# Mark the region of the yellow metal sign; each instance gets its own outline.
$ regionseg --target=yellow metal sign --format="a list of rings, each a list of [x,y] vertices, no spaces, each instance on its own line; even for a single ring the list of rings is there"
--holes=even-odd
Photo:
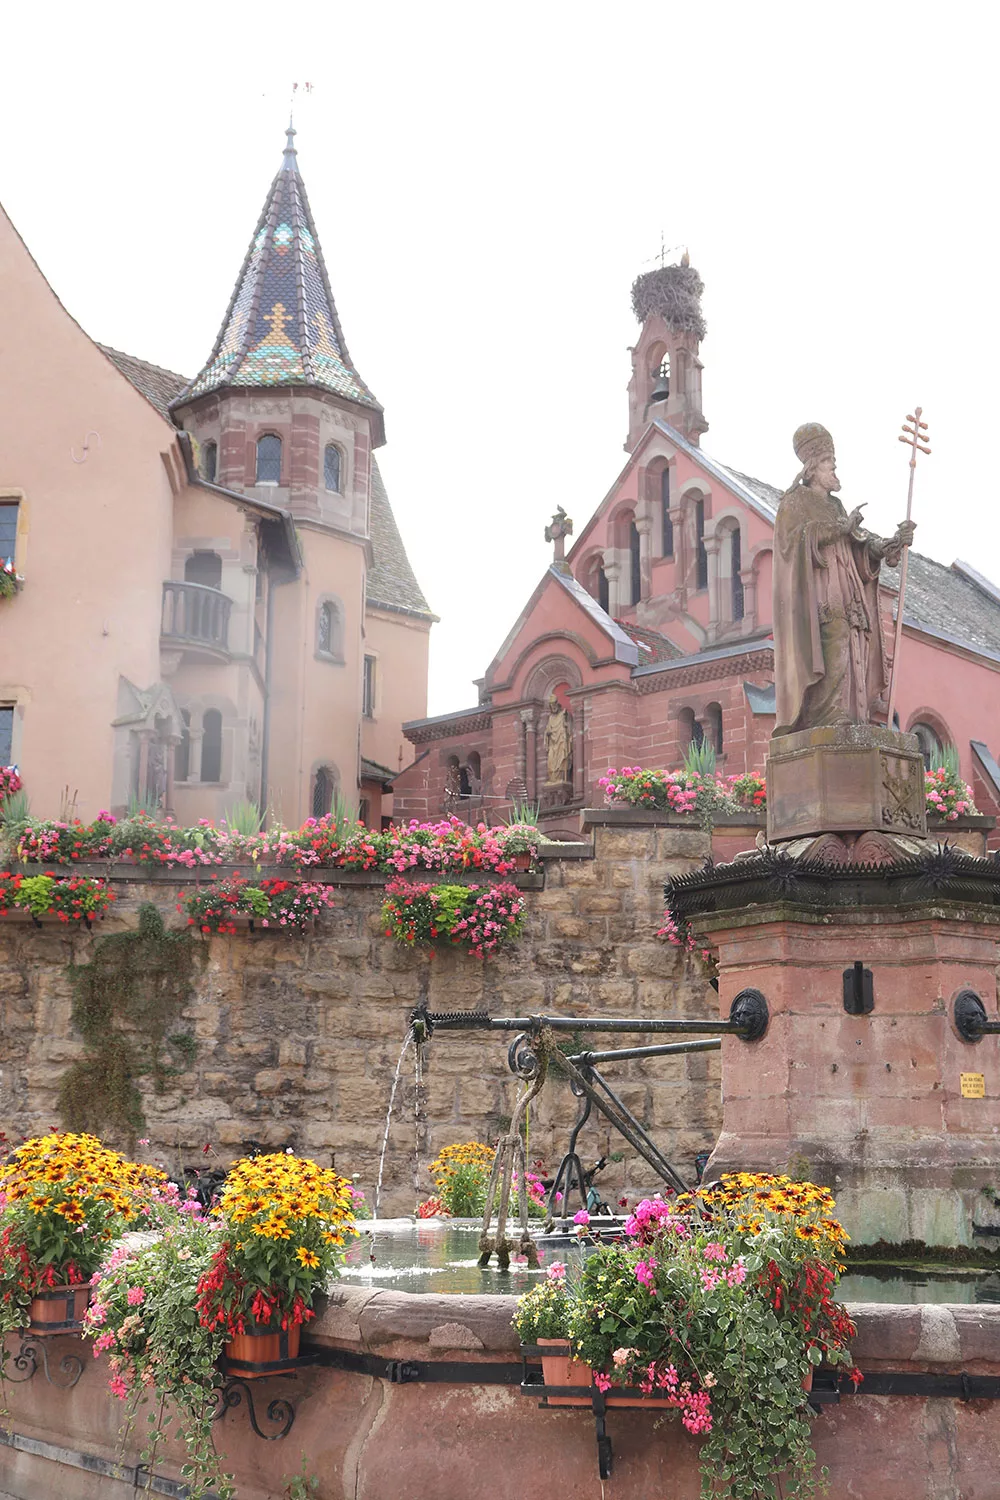
[[[962,1098],[985,1098],[985,1079],[983,1074],[977,1073],[962,1073],[960,1077]]]

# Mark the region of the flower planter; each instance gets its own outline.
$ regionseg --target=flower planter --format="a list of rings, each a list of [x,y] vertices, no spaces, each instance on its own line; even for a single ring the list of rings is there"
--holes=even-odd
[[[517,853],[513,855],[515,871],[523,872],[530,871],[532,864],[532,854],[526,853]]]
[[[29,1330],[35,1336],[47,1336],[78,1331],[81,1326],[81,1321],[90,1301],[90,1285],[85,1283],[48,1288],[32,1298],[29,1310]]]
[[[273,1331],[266,1329],[235,1335],[224,1347],[223,1353],[229,1373],[237,1374],[247,1379],[263,1378],[293,1369],[299,1354],[301,1325],[294,1325],[288,1329]]]
[[[552,1354],[542,1354],[541,1361],[545,1386],[580,1386],[582,1391],[581,1396],[551,1396],[546,1398],[549,1405],[558,1406],[591,1406],[590,1388],[593,1379],[590,1365],[572,1358],[570,1341],[566,1339],[551,1339],[538,1337],[535,1342],[540,1349],[551,1348]]]

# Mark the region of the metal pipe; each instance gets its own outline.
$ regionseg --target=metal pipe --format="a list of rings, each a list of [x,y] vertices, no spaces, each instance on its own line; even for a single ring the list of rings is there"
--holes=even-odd
[[[605,1032],[616,1033],[706,1035],[741,1034],[745,1028],[732,1022],[706,1018],[697,1020],[680,1019],[628,1020],[609,1018],[560,1017],[541,1015],[522,1017],[490,1017],[471,1012],[438,1014],[428,1013],[425,1018],[435,1030],[464,1029],[483,1029],[504,1031],[531,1032],[545,1027],[553,1031]]]
[[[587,1052],[571,1055],[569,1060],[582,1067],[598,1062],[614,1061],[685,1054],[721,1050],[721,1038],[706,1039],[625,1049]]]

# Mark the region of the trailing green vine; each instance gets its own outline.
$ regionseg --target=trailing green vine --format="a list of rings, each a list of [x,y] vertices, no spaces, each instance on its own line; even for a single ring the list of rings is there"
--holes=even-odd
[[[91,962],[68,967],[73,990],[72,1022],[85,1042],[86,1054],[69,1068],[60,1083],[59,1108],[64,1125],[70,1130],[111,1133],[133,1142],[146,1124],[138,1079],[150,1076],[155,1092],[163,1093],[167,1079],[191,1062],[197,1045],[191,1033],[173,1029],[192,996],[196,946],[189,932],[167,931],[157,908],[149,902],[140,905],[138,928],[105,936],[96,941]]]

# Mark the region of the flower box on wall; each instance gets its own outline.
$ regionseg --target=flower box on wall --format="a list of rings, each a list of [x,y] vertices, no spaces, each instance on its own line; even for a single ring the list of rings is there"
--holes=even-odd
[[[32,1298],[29,1309],[29,1331],[36,1336],[51,1336],[79,1331],[82,1325],[82,1318],[89,1304],[91,1290],[88,1283],[71,1285],[67,1284],[45,1289],[39,1292]]]

